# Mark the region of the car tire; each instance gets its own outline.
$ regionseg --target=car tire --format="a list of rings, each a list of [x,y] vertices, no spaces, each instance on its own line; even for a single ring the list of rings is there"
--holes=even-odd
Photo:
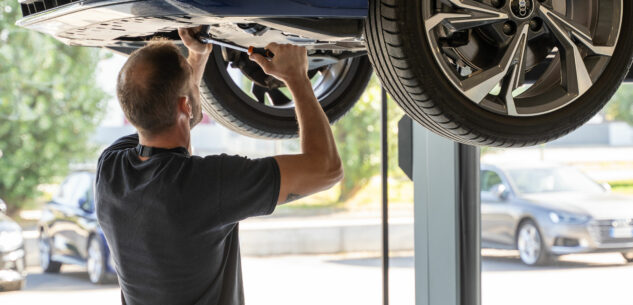
[[[200,88],[203,108],[211,117],[226,127],[240,134],[256,138],[279,139],[296,137],[298,133],[298,125],[293,107],[277,107],[260,103],[245,92],[233,81],[227,69],[229,64],[223,57],[222,48],[215,46],[206,66]],[[361,56],[344,60],[345,66],[341,71],[345,71],[344,75],[334,82],[331,89],[325,90],[322,96],[317,96],[330,122],[334,123],[350,110],[362,94],[372,74],[372,68],[366,56]]]
[[[104,247],[97,236],[94,235],[90,237],[88,244],[87,255],[88,255],[86,265],[90,281],[94,284],[101,284],[105,283],[110,279],[108,276],[106,264],[106,256]]]
[[[552,257],[548,252],[539,229],[535,222],[529,219],[523,221],[518,228],[516,236],[516,247],[519,251],[519,256],[522,262],[527,265],[546,265],[552,262]]]
[[[38,239],[39,246],[40,264],[41,267],[45,273],[59,273],[62,265],[62,263],[52,260],[52,246],[51,241],[47,234],[42,230]]]
[[[465,92],[478,101],[478,92],[487,92],[483,101],[500,99],[487,91],[460,90],[442,62],[446,58],[441,48],[433,48],[432,43],[455,43],[455,48],[468,47],[459,45],[459,39],[444,40],[432,39],[435,31],[442,31],[434,20],[426,19],[431,30],[427,31],[424,14],[434,14],[431,5],[445,5],[451,1],[457,13],[457,5],[485,6],[481,1],[461,0],[440,1],[370,0],[369,16],[365,24],[365,33],[370,59],[383,85],[405,112],[416,121],[437,134],[461,143],[483,146],[514,147],[530,146],[550,141],[565,135],[579,127],[600,111],[617,89],[629,70],[633,55],[633,2],[623,0],[621,9],[622,15],[619,36],[614,33],[608,34],[615,37],[617,43],[610,59],[591,87],[583,86],[584,94],[577,94],[574,101],[557,108],[553,106],[554,100],[522,97],[527,101],[549,105],[546,113],[527,116],[512,112],[507,100],[516,100],[516,109],[528,109],[529,105],[520,104],[518,96],[506,100],[506,105],[493,103],[473,102]],[[543,1],[534,1],[535,14],[545,14]],[[513,71],[515,64],[511,58],[519,53],[509,53],[506,71]],[[550,23],[545,22],[539,30],[552,32],[550,28],[557,29]],[[480,53],[490,61],[502,62],[503,58]],[[580,83],[587,80],[576,73],[572,74]],[[537,81],[544,92],[546,87],[554,85]],[[466,31],[470,40],[478,28]],[[562,68],[546,75],[566,73]],[[494,107],[506,110],[506,114],[493,111]],[[551,63],[555,61],[543,56],[544,63]],[[585,62],[585,69],[593,69],[590,62]],[[515,46],[525,46],[520,38]],[[573,5],[581,6],[585,1],[577,1]],[[503,72],[508,79],[514,73]],[[612,22],[620,22],[616,17],[610,17]],[[556,19],[550,13],[547,21]],[[559,76],[561,86],[565,78]],[[505,5],[503,9],[508,10],[511,5]],[[549,37],[566,40],[555,35]],[[531,71],[536,71],[539,66],[534,66]],[[515,81],[508,81],[513,84],[520,84]],[[528,29],[521,24],[520,29]],[[497,1],[502,4],[510,1]],[[569,53],[575,48],[569,47]],[[516,94],[510,89],[510,95]],[[590,42],[595,47],[598,43]]]
[[[26,280],[19,280],[21,281],[17,281],[1,285],[0,287],[0,291],[17,291],[21,290],[25,287],[26,283]]]
[[[621,253],[623,257],[627,262],[628,263],[633,263],[633,252],[624,252],[622,253]]]

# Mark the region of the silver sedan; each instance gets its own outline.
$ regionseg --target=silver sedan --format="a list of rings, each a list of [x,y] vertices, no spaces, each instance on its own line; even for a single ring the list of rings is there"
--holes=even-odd
[[[521,260],[528,265],[546,264],[559,255],[578,253],[607,252],[620,252],[628,262],[633,262],[633,197],[611,193],[608,185],[601,185],[574,168],[549,164],[493,165],[481,164],[481,186],[482,248],[518,249]]]

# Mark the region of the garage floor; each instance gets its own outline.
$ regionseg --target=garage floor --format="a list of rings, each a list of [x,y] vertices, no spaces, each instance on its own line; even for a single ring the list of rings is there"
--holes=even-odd
[[[486,250],[483,262],[483,305],[586,304],[633,305],[633,292],[630,288],[630,280],[633,276],[633,265],[625,265],[623,260],[618,254],[579,255],[566,257],[557,266],[530,268],[522,265],[513,252]],[[243,263],[247,305],[285,304],[316,304],[380,304],[380,259],[359,255],[337,256],[290,256],[258,258],[245,256]],[[95,305],[104,304],[116,304],[119,300],[119,289],[115,284],[100,286],[90,285],[87,275],[79,267],[64,267],[59,275],[42,274],[40,268],[31,268],[26,289],[20,292],[10,292],[0,293],[0,304],[86,304],[86,300]],[[392,305],[414,304],[413,259],[409,254],[393,259],[391,273]]]

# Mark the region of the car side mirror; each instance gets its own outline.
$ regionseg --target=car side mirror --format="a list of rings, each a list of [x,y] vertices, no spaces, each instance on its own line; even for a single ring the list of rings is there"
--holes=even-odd
[[[509,195],[509,191],[505,185],[503,184],[497,184],[492,187],[490,191],[493,194],[501,201],[505,201],[508,199]]]
[[[1,199],[0,200],[0,213],[6,214],[8,208],[5,202]]]

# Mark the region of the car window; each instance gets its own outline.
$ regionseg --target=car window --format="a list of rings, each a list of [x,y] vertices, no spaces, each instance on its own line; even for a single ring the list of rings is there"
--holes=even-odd
[[[489,170],[483,170],[481,173],[481,191],[489,192],[495,185],[501,184],[503,183],[500,177],[496,172]]]
[[[508,173],[513,182],[521,193],[535,193],[558,192],[600,193],[605,192],[601,186],[579,171],[573,168],[565,167],[552,167],[550,168],[520,169],[509,170]]]
[[[78,206],[79,200],[83,199],[87,203],[90,199],[90,190],[92,183],[91,177],[87,174],[82,173],[77,175],[77,179],[71,200],[71,205]]]
[[[76,175],[69,175],[64,181],[61,185],[58,192],[54,197],[53,200],[59,204],[70,205],[73,195],[73,191],[78,183],[79,179]]]

